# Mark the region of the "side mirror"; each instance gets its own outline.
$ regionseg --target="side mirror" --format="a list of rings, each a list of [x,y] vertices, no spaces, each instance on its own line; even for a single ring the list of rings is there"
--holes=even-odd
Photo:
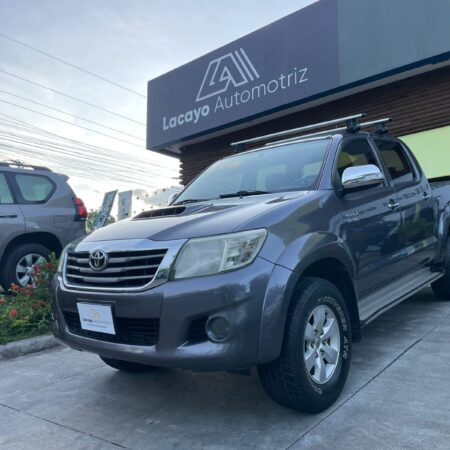
[[[172,193],[169,197],[168,202],[167,200],[167,204],[168,206],[172,205],[172,204],[176,199],[179,195],[181,193]]]
[[[349,167],[345,169],[342,175],[342,186],[344,190],[350,190],[357,189],[379,185],[383,183],[385,178],[383,174],[377,166],[370,164],[366,165],[356,166]]]

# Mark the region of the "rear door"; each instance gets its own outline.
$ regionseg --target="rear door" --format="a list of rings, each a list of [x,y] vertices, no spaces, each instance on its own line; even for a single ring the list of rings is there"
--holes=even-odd
[[[16,202],[5,172],[0,172],[0,257],[1,257],[6,247],[11,240],[25,231],[25,222],[24,217],[20,208]]]
[[[428,263],[433,259],[437,250],[437,238],[435,234],[435,227],[438,211],[433,199],[430,185],[412,156],[406,148],[398,140],[376,138],[375,141],[383,161],[391,177],[393,186],[396,190],[403,222],[402,242],[402,251],[404,255],[405,271],[410,271]]]
[[[382,185],[375,186],[355,192],[347,192],[338,197],[342,214],[342,227],[340,235],[347,245],[351,252],[356,265],[357,288],[358,296],[363,296],[388,281],[401,275],[404,270],[404,266],[401,260],[401,213],[395,206],[397,202],[395,189],[386,182]],[[359,137],[344,142],[339,151],[337,159],[335,176],[339,183],[346,167],[371,164],[376,165],[383,171],[383,166],[366,138]]]

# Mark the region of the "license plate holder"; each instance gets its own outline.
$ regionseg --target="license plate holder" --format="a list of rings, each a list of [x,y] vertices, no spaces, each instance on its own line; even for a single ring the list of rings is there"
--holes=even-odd
[[[82,302],[78,302],[77,305],[81,327],[83,330],[116,335],[111,305],[101,305]]]

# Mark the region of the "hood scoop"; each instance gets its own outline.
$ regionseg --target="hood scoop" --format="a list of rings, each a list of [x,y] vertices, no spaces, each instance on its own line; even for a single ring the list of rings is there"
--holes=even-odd
[[[145,211],[139,214],[133,218],[133,220],[146,219],[158,217],[174,216],[182,214],[186,210],[186,206],[177,206],[173,207],[170,207]]]

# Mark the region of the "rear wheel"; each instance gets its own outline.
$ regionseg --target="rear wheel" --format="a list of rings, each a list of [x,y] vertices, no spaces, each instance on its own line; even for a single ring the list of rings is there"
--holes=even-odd
[[[126,372],[145,372],[150,370],[155,369],[155,367],[127,361],[107,358],[100,356],[101,359],[109,366],[115,369]]]
[[[311,413],[317,413],[327,408],[336,400],[343,388],[349,371],[351,352],[350,322],[345,302],[339,290],[330,282],[317,278],[306,278],[299,284],[289,309],[281,355],[276,361],[257,367],[263,387],[271,398],[282,405],[294,409]]]
[[[450,239],[448,239],[446,246],[446,253],[444,262],[443,267],[445,270],[445,275],[433,283],[431,285],[433,291],[436,296],[441,299],[446,300],[450,300]]]
[[[2,261],[0,272],[0,280],[1,284],[5,290],[10,289],[11,285],[14,284],[22,287],[32,282],[32,275],[34,265],[45,262],[48,258],[51,252],[51,250],[40,244],[29,243],[27,244],[21,244],[9,251]]]

